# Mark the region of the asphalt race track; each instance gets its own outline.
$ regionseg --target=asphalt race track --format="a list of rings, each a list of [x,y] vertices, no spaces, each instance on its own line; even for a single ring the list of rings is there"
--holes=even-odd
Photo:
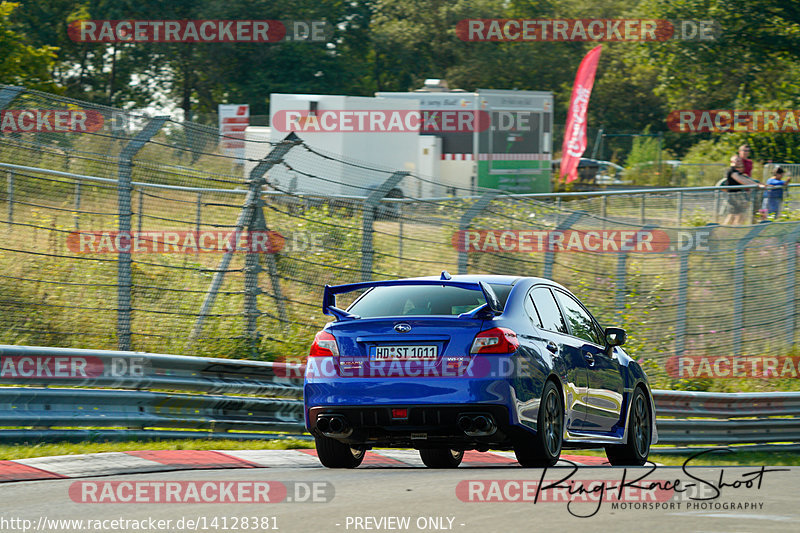
[[[455,531],[459,532],[544,531],[579,527],[589,531],[739,532],[748,531],[796,531],[800,518],[797,495],[800,490],[800,469],[785,467],[673,467],[624,468],[602,465],[602,458],[568,455],[556,468],[522,470],[509,453],[468,454],[462,466],[454,470],[433,470],[422,467],[414,451],[383,450],[369,455],[362,466],[354,470],[333,470],[320,467],[311,450],[220,452],[218,464],[199,464],[218,452],[135,452],[127,462],[121,453],[88,455],[75,458],[42,458],[0,463],[0,473],[8,481],[13,473],[40,471],[44,478],[55,475],[64,477],[1,484],[0,531],[64,532],[69,531],[278,531],[289,532],[399,531]],[[148,471],[144,460],[162,465]],[[93,472],[107,475],[88,477]]]

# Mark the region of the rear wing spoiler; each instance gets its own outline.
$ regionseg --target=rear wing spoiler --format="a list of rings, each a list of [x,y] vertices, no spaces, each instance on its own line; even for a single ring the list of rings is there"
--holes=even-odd
[[[334,317],[338,320],[355,319],[361,318],[346,311],[336,307],[336,295],[362,289],[378,287],[403,286],[449,286],[482,292],[486,301],[486,307],[494,313],[498,315],[502,313],[503,309],[499,299],[491,286],[482,281],[456,281],[448,279],[404,279],[398,280],[373,281],[338,285],[325,285],[323,296],[323,313]]]

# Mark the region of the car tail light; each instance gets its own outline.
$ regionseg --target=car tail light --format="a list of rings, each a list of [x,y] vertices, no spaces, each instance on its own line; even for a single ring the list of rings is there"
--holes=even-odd
[[[339,352],[335,337],[331,334],[323,330],[318,332],[311,347],[309,357],[324,357],[339,356]]]
[[[516,333],[509,328],[496,327],[479,333],[475,338],[470,351],[473,354],[488,353],[505,354],[514,352],[519,346]]]
[[[403,418],[407,418],[408,416],[408,412],[407,408],[395,408],[391,410],[392,416],[392,418],[397,418],[395,419]]]

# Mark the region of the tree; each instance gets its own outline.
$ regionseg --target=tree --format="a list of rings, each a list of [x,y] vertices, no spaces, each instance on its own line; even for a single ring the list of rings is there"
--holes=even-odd
[[[37,46],[29,44],[29,40],[11,20],[12,13],[18,8],[19,4],[10,2],[0,2],[0,79],[3,83],[47,91],[58,91],[58,87],[52,78],[51,72],[56,60],[56,48],[51,46]]]

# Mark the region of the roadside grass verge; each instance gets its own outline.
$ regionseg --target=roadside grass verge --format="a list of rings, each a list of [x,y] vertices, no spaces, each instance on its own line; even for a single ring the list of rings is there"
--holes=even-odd
[[[108,452],[116,452],[148,450],[276,450],[314,448],[314,442],[295,438],[282,438],[251,441],[200,439],[111,442],[48,443],[17,445],[0,445],[0,460],[12,460],[38,457],[85,454]]]

